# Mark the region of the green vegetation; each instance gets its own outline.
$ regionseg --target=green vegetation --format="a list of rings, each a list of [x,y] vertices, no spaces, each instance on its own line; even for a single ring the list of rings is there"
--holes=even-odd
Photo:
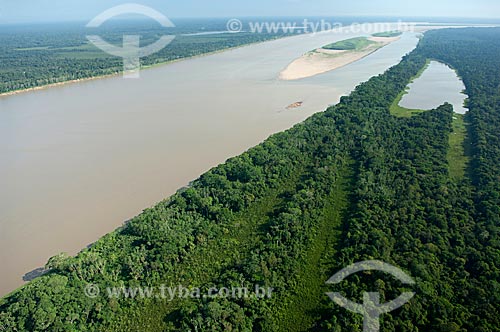
[[[402,35],[402,32],[397,30],[393,31],[389,31],[385,32],[377,33],[372,34],[373,37],[381,37],[388,38],[397,37]]]
[[[306,254],[305,264],[298,269],[298,279],[302,281],[289,290],[294,295],[284,301],[288,304],[281,307],[282,313],[277,314],[278,319],[268,328],[282,331],[304,331],[310,329],[320,317],[320,308],[327,309],[324,303],[323,294],[329,291],[326,283],[334,266],[335,259],[342,235],[342,229],[346,220],[349,207],[349,193],[353,190],[354,177],[353,170],[354,162],[349,161],[341,170],[339,176],[339,181],[335,183],[329,197],[326,197],[326,203],[319,220],[317,236],[312,242]]]
[[[485,29],[450,29],[428,32],[416,50],[403,58],[400,64],[358,86],[350,96],[342,97],[340,103],[285,132],[274,135],[258,146],[207,172],[185,189],[139,215],[122,228],[104,237],[75,257],[55,256],[46,264],[51,271],[0,301],[0,331],[357,331],[362,331],[362,317],[338,307],[324,293],[325,289],[340,292],[360,303],[363,292],[379,290],[383,303],[398,296],[403,288],[396,280],[379,273],[360,273],[339,285],[324,286],[328,277],[350,264],[368,259],[378,259],[402,268],[416,280],[415,297],[402,308],[383,316],[381,331],[497,331],[500,324],[500,181],[500,111],[500,28]],[[456,68],[466,85],[470,110],[463,121],[470,138],[470,165],[463,181],[457,181],[453,155],[459,141],[452,137],[453,131],[464,132],[449,104],[409,117],[393,117],[390,112],[391,106],[408,84],[425,66],[428,59],[437,59]],[[110,298],[104,293],[95,298],[86,297],[83,290],[88,283],[99,285],[102,290],[112,286],[158,285],[196,287],[246,286],[251,289],[255,284],[275,288],[272,298],[193,298],[168,301],[156,298],[142,299]]]
[[[425,112],[425,110],[415,109],[410,109],[399,106],[399,103],[402,97],[405,93],[406,92],[402,92],[400,96],[398,96],[399,100],[397,100],[391,105],[390,110],[391,114],[397,117],[411,117],[419,114]]]
[[[449,138],[449,142],[450,148],[448,154],[448,162],[450,169],[450,176],[455,179],[460,180],[464,178],[466,169],[469,162],[468,156],[470,153],[470,143],[467,138],[467,128],[464,119],[464,115],[459,114],[455,114],[452,121],[453,130]]]
[[[67,24],[63,26],[39,25],[30,27],[16,26],[3,26],[0,32],[0,94],[68,81],[121,73],[123,69],[122,59],[105,53],[87,41],[86,36],[90,32],[77,24]],[[113,24],[92,32],[113,44],[121,46],[123,35],[141,34],[141,45],[148,45],[158,40],[159,36],[175,33],[176,37],[172,43],[159,52],[141,59],[141,66],[146,67],[186,58],[282,37],[286,35],[282,33],[274,34],[245,32],[233,34],[226,33],[197,35],[192,33],[208,31],[227,31],[225,20],[216,20],[209,22],[201,19],[176,22],[177,27],[169,29],[151,26],[149,22],[126,22]]]
[[[356,37],[358,38],[354,38],[340,41],[324,46],[323,45],[323,49],[332,50],[341,50],[358,51],[363,50],[369,46],[377,43],[369,40],[368,38],[364,37]]]
[[[449,138],[449,143],[450,147],[447,158],[451,177],[457,180],[460,180],[464,178],[466,169],[469,161],[468,155],[470,153],[468,145],[466,125],[464,121],[464,116],[459,114],[455,114],[452,123],[452,132]],[[404,95],[408,93],[408,86],[397,97],[390,107],[390,111],[393,116],[400,117],[412,117],[420,114],[427,111],[426,110],[410,109],[400,106],[399,104]],[[411,81],[412,82],[419,78],[428,67],[430,63],[428,59],[426,64]]]
[[[408,93],[408,86],[403,90],[401,91],[393,102],[390,107],[390,113],[397,117],[409,117],[420,114],[426,110],[412,109],[405,108],[399,105],[404,95]],[[423,74],[430,64],[430,60],[427,60],[425,65],[412,79],[409,84],[413,82],[417,79]]]

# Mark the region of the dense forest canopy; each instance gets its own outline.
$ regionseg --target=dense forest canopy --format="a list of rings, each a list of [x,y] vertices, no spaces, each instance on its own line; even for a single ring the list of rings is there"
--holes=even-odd
[[[498,331],[500,324],[500,81],[500,28],[468,28],[428,31],[415,51],[404,57],[400,64],[358,86],[354,92],[335,105],[287,131],[272,136],[263,143],[209,171],[186,188],[138,216],[122,228],[104,237],[75,257],[57,256],[48,261],[49,274],[37,279],[0,301],[0,331],[305,331],[362,331],[362,317],[336,306],[324,292],[338,291],[359,302],[364,291],[380,291],[383,302],[394,298],[407,288],[385,274],[358,274],[336,286],[324,284],[331,275],[350,264],[367,259],[381,260],[399,267],[414,278],[416,296],[401,308],[382,317],[381,331]],[[472,144],[466,176],[459,180],[451,176],[447,157],[454,114],[450,104],[409,117],[394,117],[388,109],[411,80],[426,64],[429,59],[436,59],[455,68],[466,84],[470,110],[466,116],[468,139]],[[251,287],[256,284],[275,289],[270,298],[193,298],[170,301],[152,298],[133,299],[85,296],[84,289],[90,283],[100,287],[150,285],[182,285],[205,288],[233,285]]]
[[[172,19],[175,27],[164,28],[152,20],[112,20],[103,24],[100,28],[85,28],[88,22],[22,25],[0,25],[0,94],[12,91],[27,89],[67,81],[120,73],[123,69],[123,59],[105,53],[87,41],[86,35],[97,34],[107,41],[119,47],[123,44],[123,35],[139,35],[141,46],[151,45],[164,35],[175,35],[173,42],[159,52],[141,59],[141,66],[149,66],[226,49],[288,36],[295,34],[292,30],[262,31],[262,33],[253,33],[248,31],[249,22],[257,23],[266,21],[261,18],[241,18],[244,29],[238,33],[228,33],[227,19],[207,19],[203,18],[191,19]],[[336,24],[351,24],[356,19],[347,17],[335,20]],[[300,26],[304,19],[286,18],[287,22]],[[321,19],[317,18],[309,18],[312,23]]]
[[[154,22],[140,20],[136,21],[120,21],[107,23],[98,29],[85,28],[86,23],[48,24],[41,24],[29,26],[8,26],[0,28],[0,93],[31,88],[66,81],[120,73],[123,69],[123,59],[107,54],[88,42],[86,34],[98,34],[107,41],[117,46],[123,44],[123,35],[140,35],[141,46],[149,45],[155,42],[163,35],[175,35],[176,37],[170,45],[159,52],[141,59],[141,66],[148,66],[248,44],[283,37],[287,33],[263,33],[259,34],[246,32],[234,33],[202,34],[209,32],[226,32],[226,20],[216,20],[200,19],[192,20],[175,20],[176,28],[165,28]]]

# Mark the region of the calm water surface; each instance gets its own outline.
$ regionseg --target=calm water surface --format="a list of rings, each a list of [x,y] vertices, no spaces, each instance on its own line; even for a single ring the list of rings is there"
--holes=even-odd
[[[419,109],[428,110],[436,108],[446,102],[452,104],[456,113],[464,114],[468,111],[464,106],[464,102],[467,97],[463,92],[465,88],[463,81],[457,76],[456,72],[446,65],[436,61],[432,61],[429,66],[420,77],[410,84],[408,94],[405,94],[399,104],[400,106],[411,109]]]
[[[360,83],[398,63],[403,56],[417,45],[416,33],[407,33],[398,41],[355,63],[332,72],[299,81],[287,82],[277,80],[279,72],[303,53],[329,43],[360,35],[341,31],[333,33],[299,36],[249,46],[218,54],[175,63],[143,71],[139,80],[126,80],[119,77],[90,81],[0,98],[0,263],[0,296],[21,285],[24,274],[45,264],[49,257],[62,252],[73,254],[148,207],[168,196],[209,169],[259,143],[271,134],[286,129],[334,103]],[[285,106],[298,101],[305,102],[302,108],[287,111]]]

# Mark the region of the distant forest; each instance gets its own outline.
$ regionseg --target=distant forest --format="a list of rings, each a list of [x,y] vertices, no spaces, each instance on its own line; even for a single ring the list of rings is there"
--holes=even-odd
[[[141,35],[141,46],[152,44],[164,35],[176,35],[175,41],[159,52],[141,59],[141,66],[148,66],[249,44],[278,38],[287,35],[282,33],[252,33],[243,31],[239,33],[225,33],[203,34],[211,32],[227,32],[226,20],[184,20],[175,21],[176,28],[163,28],[158,25],[143,21],[128,21],[106,24],[98,30],[85,28],[86,23],[50,24],[41,24],[29,26],[8,26],[0,28],[0,93],[20,90],[73,80],[120,73],[123,69],[123,59],[107,54],[88,42],[85,35],[98,33],[105,40],[121,48],[124,35]]]
[[[86,35],[97,34],[112,44],[121,47],[123,42],[123,35],[140,35],[141,47],[154,43],[163,35],[175,35],[173,42],[159,52],[141,59],[141,66],[149,66],[223,50],[292,35],[292,31],[285,31],[254,33],[248,31],[248,22],[260,22],[264,19],[250,18],[242,19],[243,29],[238,33],[228,33],[227,19],[174,19],[174,28],[165,28],[153,21],[144,20],[126,21],[112,21],[97,29],[84,28],[88,22],[0,26],[0,94],[68,81],[121,73],[123,69],[123,62],[121,58],[107,54],[88,42]],[[298,25],[302,24],[303,19],[289,18],[279,18],[280,21],[294,22]],[[335,19],[335,23],[348,24],[355,22],[354,18]],[[309,18],[313,22],[320,18]],[[333,20],[329,17],[328,22]]]
[[[324,293],[338,291],[361,304],[363,291],[380,291],[382,303],[395,298],[405,289],[416,292],[415,297],[401,308],[382,316],[381,331],[468,331],[485,332],[500,331],[500,28],[468,28],[427,31],[418,47],[394,67],[362,84],[337,104],[286,131],[272,136],[263,143],[211,170],[176,194],[136,217],[121,229],[105,236],[75,257],[61,255],[51,258],[47,264],[49,272],[0,301],[0,331],[363,331],[362,316],[336,306]],[[451,176],[449,163],[450,141],[455,116],[451,105],[445,104],[433,110],[403,117],[391,115],[390,107],[409,83],[427,63],[428,59],[438,60],[453,67],[463,79],[469,98],[465,140],[469,143],[467,168],[462,177]],[[202,288],[259,285],[275,288],[271,298],[216,299],[114,299],[103,294],[95,298],[85,296],[84,289],[89,282],[100,287],[150,285],[183,285]],[[358,273],[336,286],[324,284],[335,272],[353,263],[375,258],[399,267],[415,278],[416,284],[408,288],[385,273]]]

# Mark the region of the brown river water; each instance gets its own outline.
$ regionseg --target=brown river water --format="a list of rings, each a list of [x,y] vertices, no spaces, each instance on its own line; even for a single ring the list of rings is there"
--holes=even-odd
[[[297,36],[244,47],[216,54],[178,62],[142,71],[140,79],[106,78],[64,85],[0,98],[0,296],[6,294],[22,284],[24,274],[44,265],[48,258],[61,252],[74,254],[103,235],[117,228],[125,221],[170,195],[209,169],[261,142],[271,134],[286,129],[337,102],[342,95],[348,94],[360,83],[398,63],[403,55],[411,51],[418,42],[416,33],[406,32],[401,39],[361,60],[331,72],[299,81],[281,81],[277,78],[281,70],[296,58],[308,51],[336,41],[361,35],[343,31]],[[304,102],[301,108],[285,109],[288,105],[300,101]]]

